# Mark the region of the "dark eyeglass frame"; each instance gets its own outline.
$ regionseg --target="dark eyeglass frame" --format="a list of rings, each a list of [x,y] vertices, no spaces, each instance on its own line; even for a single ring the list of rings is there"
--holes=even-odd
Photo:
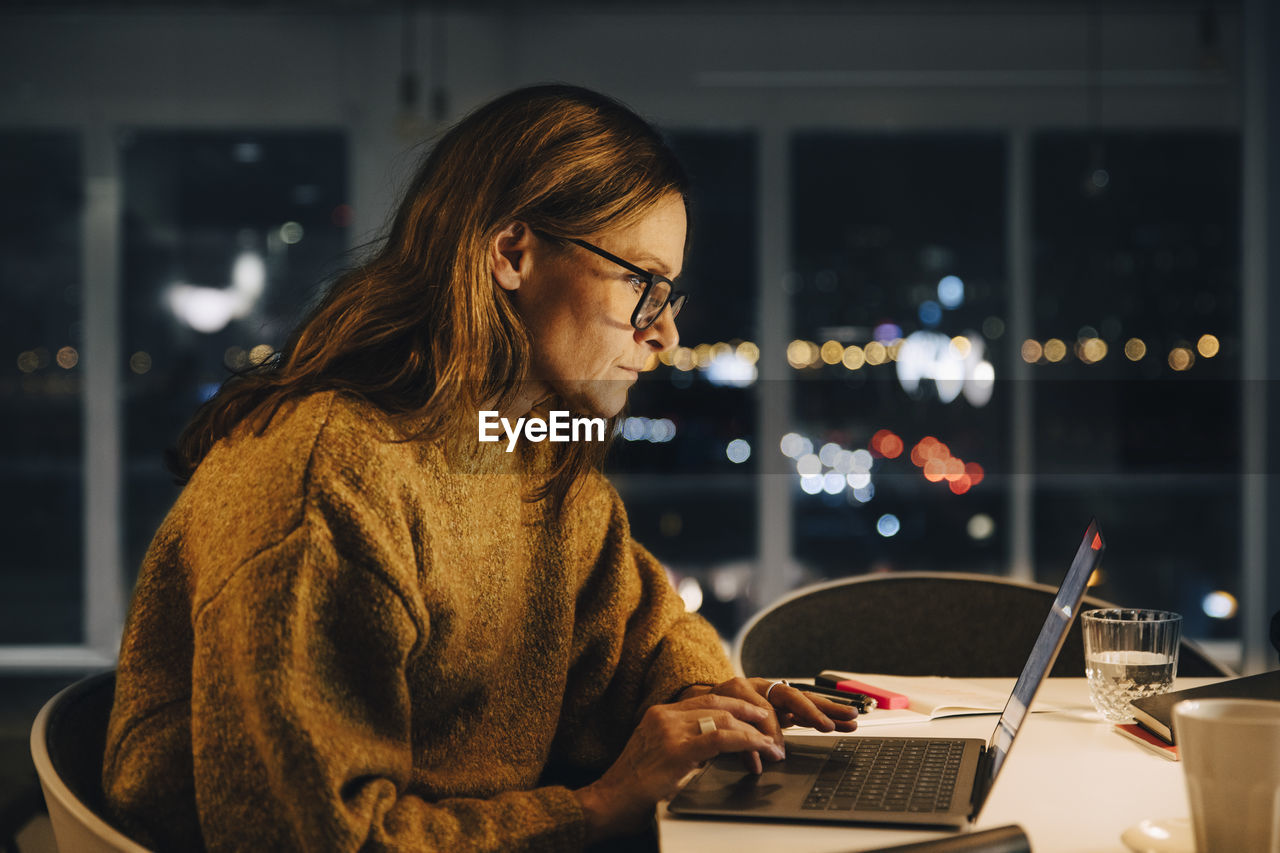
[[[665,276],[644,269],[584,240],[571,237],[559,237],[538,229],[531,229],[539,236],[556,240],[565,240],[589,251],[635,274],[645,282],[645,286],[631,315],[630,322],[635,329],[642,330],[649,328],[655,323],[665,309],[670,306],[673,319],[677,317],[687,301],[688,296],[686,292],[677,290],[673,281]],[[667,286],[667,295],[660,305],[653,311],[647,322],[642,322],[643,316],[640,311],[650,299],[658,282],[664,282]]]

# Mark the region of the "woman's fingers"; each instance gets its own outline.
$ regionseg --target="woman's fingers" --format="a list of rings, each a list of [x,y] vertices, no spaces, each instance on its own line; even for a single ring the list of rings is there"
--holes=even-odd
[[[829,719],[833,721],[836,730],[844,732],[854,731],[857,727],[858,710],[852,706],[834,702],[827,698],[814,694],[807,694],[811,702]]]
[[[738,697],[709,693],[682,701],[669,707],[682,710],[699,709],[720,710],[730,713],[742,721],[757,725],[773,717],[773,709],[768,704],[762,705]]]
[[[579,793],[581,802],[590,803],[602,825],[630,825],[639,820],[657,801],[673,795],[681,779],[700,764],[722,753],[735,752],[748,753],[757,752],[772,758],[781,758],[779,747],[757,726],[773,713],[740,699],[707,695],[673,704],[652,706],[647,709],[618,757],[601,778]]]
[[[783,757],[781,748],[768,735],[730,715],[726,718],[716,718],[716,729],[704,732],[699,728],[693,728],[698,733],[689,741],[690,757],[697,762],[706,761],[722,753],[737,752],[753,752],[760,753],[774,760],[779,760]]]
[[[788,685],[779,685],[772,690],[770,698],[780,713],[790,713],[794,724],[808,726],[824,732],[839,731],[853,731],[856,727],[857,710],[853,707],[830,701],[821,696],[802,691]]]
[[[762,710],[765,715],[759,727],[762,731],[772,737],[779,746],[783,745],[782,728],[774,711],[773,705],[762,694],[767,687],[768,682],[763,679],[735,678],[717,685],[713,690],[713,694],[741,699]]]

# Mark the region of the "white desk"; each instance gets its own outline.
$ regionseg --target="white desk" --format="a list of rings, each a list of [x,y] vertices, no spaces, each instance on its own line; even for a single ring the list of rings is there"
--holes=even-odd
[[[1086,679],[1048,679],[1042,686],[1033,707],[1051,705],[1062,710],[1029,714],[975,827],[979,829],[1017,823],[1025,830],[1036,853],[1128,851],[1119,838],[1123,830],[1144,818],[1189,816],[1182,765],[1151,753],[1112,731],[1089,704]],[[798,823],[693,819],[669,815],[664,806],[659,809],[659,833],[663,852],[740,853],[747,851],[785,851],[797,853],[827,853],[883,847],[943,837],[945,833],[898,829],[877,829]],[[998,717],[994,715],[942,718],[928,723],[866,727],[867,736],[949,736],[990,738]],[[974,682],[1011,691],[1014,679],[980,679]],[[1198,686],[1216,679],[1177,679],[1174,689]]]

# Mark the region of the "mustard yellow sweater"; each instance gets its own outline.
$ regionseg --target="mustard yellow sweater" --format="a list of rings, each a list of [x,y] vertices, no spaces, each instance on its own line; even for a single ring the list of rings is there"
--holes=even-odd
[[[123,638],[102,776],[109,806],[128,831],[155,847],[179,850],[572,850],[584,844],[585,820],[568,786],[595,779],[620,751],[641,712],[693,683],[717,683],[732,674],[712,628],[682,607],[654,557],[631,540],[623,505],[604,477],[593,474],[559,517],[521,498],[529,481],[518,455],[491,444],[486,459],[459,461],[431,442],[403,442],[380,411],[345,394],[317,393],[281,410],[262,437],[241,430],[215,446],[182,492],[151,545],[140,574]]]

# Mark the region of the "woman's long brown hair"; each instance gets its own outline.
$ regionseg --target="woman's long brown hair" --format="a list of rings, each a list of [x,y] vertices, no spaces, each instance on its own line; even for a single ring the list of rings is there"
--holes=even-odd
[[[592,91],[563,84],[518,89],[477,109],[441,137],[415,173],[384,239],[369,259],[338,277],[269,363],[230,378],[216,395],[200,408],[167,456],[167,466],[180,482],[186,482],[214,444],[243,422],[260,435],[283,402],[317,391],[337,389],[361,396],[393,416],[421,425],[411,437],[433,439],[474,428],[478,408],[503,408],[529,374],[530,339],[507,296],[492,280],[488,249],[497,232],[516,219],[551,234],[587,236],[631,223],[671,192],[687,198],[687,178],[676,158],[653,127],[619,102]],[[607,442],[557,444],[557,459],[547,480],[528,499],[551,497],[559,507],[581,475],[603,461]],[[606,435],[612,436],[616,418],[609,421]]]

